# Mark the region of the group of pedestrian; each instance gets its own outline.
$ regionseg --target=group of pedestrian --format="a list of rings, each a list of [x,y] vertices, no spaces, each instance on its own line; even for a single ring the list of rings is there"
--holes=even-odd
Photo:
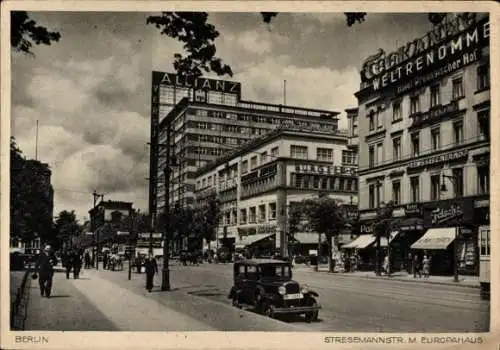
[[[343,253],[342,254],[341,259],[343,263],[344,271],[345,272],[354,272],[358,270],[361,259],[358,252],[352,252],[351,254]]]
[[[66,250],[62,252],[61,258],[62,264],[65,269],[66,274],[66,278],[69,279],[71,271],[73,271],[73,278],[78,279],[81,271],[82,265],[82,255],[80,251],[76,249],[72,250]]]
[[[425,251],[421,261],[417,253],[413,254],[409,253],[408,256],[408,267],[411,267],[411,271],[407,271],[412,274],[414,279],[418,277],[422,279],[422,274],[427,279],[430,275],[431,257]]]

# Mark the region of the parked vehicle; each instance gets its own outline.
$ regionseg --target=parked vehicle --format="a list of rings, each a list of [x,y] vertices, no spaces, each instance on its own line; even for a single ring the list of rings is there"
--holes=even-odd
[[[228,296],[234,306],[239,307],[246,305],[252,306],[259,312],[269,317],[273,318],[278,315],[289,314],[302,314],[308,322],[317,320],[321,306],[317,303],[318,294],[306,285],[301,285],[292,279],[292,268],[290,263],[284,261],[267,259],[252,259],[235,262],[233,272],[234,282]]]

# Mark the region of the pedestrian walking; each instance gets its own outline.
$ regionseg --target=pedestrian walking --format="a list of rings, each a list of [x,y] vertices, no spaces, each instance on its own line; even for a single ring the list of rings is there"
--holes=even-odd
[[[428,278],[429,277],[430,269],[430,259],[426,253],[425,252],[422,262],[422,269],[424,277],[424,278]]]
[[[148,290],[148,292],[152,292],[153,285],[154,275],[158,273],[158,269],[156,260],[152,254],[150,254],[148,258],[145,261],[144,266],[145,264],[146,280],[146,290]]]
[[[420,269],[421,269],[420,262],[418,255],[419,254],[414,254],[412,266],[413,277],[416,278],[418,274],[419,278],[421,278],[422,277]]]
[[[384,270],[386,275],[389,275],[389,256],[386,254],[384,258],[383,267]]]
[[[35,267],[38,274],[39,284],[41,296],[44,297],[50,298],[52,286],[53,284],[54,266],[56,266],[58,261],[51,248],[48,244],[44,249],[39,255]]]
[[[74,279],[78,279],[81,269],[82,265],[82,261],[80,253],[79,254],[78,250],[74,250],[72,255],[73,275]]]
[[[70,251],[65,250],[62,255],[61,259],[63,267],[65,268],[66,278],[68,279],[70,278],[70,274],[72,267],[72,256]]]
[[[86,249],[84,256],[84,262],[85,266],[84,264],[85,269],[89,269],[90,268],[90,264],[91,260],[89,251],[87,250]]]
[[[106,251],[103,256],[103,269],[106,269],[108,265],[108,261],[109,257],[108,256],[108,252]]]
[[[411,253],[408,253],[406,264],[406,269],[408,274],[412,274],[413,270],[412,269],[413,262],[413,258]]]

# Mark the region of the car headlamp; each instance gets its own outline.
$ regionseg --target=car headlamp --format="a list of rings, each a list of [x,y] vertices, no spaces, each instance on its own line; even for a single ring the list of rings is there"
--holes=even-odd
[[[286,288],[284,286],[280,286],[278,289],[278,293],[281,295],[285,295],[286,293]]]
[[[301,293],[305,294],[305,293],[309,292],[309,286],[305,284],[306,285],[302,285],[301,289]]]

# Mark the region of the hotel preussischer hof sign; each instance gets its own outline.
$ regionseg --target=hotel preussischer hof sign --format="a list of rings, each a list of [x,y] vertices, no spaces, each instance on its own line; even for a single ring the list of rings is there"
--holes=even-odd
[[[394,89],[397,94],[401,94],[412,89],[424,86],[430,82],[476,61],[481,57],[481,48],[489,45],[489,17],[477,21],[477,14],[473,13],[461,14],[450,20],[436,26],[423,37],[411,41],[394,52],[387,54],[381,48],[377,54],[370,57],[364,62],[361,72],[361,91],[374,92],[390,88]]]

